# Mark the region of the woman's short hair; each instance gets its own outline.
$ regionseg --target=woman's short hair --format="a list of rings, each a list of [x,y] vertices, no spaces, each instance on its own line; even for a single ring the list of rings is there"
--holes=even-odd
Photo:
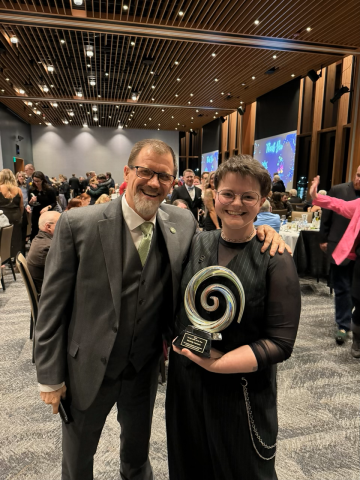
[[[15,176],[11,170],[9,169],[4,169],[0,171],[0,185],[6,184],[4,185],[9,185],[17,187],[18,185]]]
[[[73,208],[75,208],[82,207],[82,203],[80,199],[76,198],[72,199],[68,202],[68,204],[66,210],[67,211]]]
[[[271,179],[267,170],[256,160],[251,155],[240,154],[232,157],[220,165],[215,174],[214,182],[215,188],[217,191],[220,181],[229,173],[235,173],[244,177],[249,176],[257,180],[260,185],[260,192],[262,197],[266,197],[271,189]]]
[[[103,194],[96,200],[95,204],[100,204],[109,202],[111,200],[109,196],[105,194]]]
[[[318,193],[322,195],[327,195],[327,191],[325,190],[320,190]]]
[[[185,201],[187,200],[178,199],[173,202],[172,201],[172,205],[177,206],[180,204],[181,204],[185,205],[188,210],[189,208],[189,206],[187,202]]]

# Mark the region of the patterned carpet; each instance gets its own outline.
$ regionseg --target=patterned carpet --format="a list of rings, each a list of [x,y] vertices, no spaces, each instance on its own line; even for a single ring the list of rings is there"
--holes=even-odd
[[[279,366],[278,382],[279,386],[279,429],[278,450],[276,463],[279,480],[360,480],[359,450],[360,363],[350,356],[350,341],[338,348],[333,341],[334,317],[333,299],[324,283],[317,284],[311,280],[302,280],[303,307],[300,330],[293,355],[287,362]],[[0,324],[1,328],[0,345],[1,350],[0,365],[0,480],[59,480],[61,451],[60,418],[51,414],[49,408],[43,405],[38,396],[34,367],[31,363],[31,343],[28,337],[29,329],[29,307],[25,289],[19,275],[16,283],[8,273],[5,278],[7,288],[6,292],[0,291]],[[95,460],[95,479],[119,480],[119,430],[114,409],[106,423]],[[159,385],[153,424],[150,456],[157,480],[168,480],[164,416],[165,386]],[[249,480],[241,476],[239,471],[239,480]]]

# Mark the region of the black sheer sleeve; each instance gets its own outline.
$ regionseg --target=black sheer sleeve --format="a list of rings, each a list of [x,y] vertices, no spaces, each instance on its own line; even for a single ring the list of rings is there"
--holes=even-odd
[[[277,254],[270,259],[267,275],[267,285],[268,291],[264,334],[264,338],[250,344],[258,363],[258,370],[263,369],[269,365],[281,362],[289,358],[292,352],[297,333],[300,316],[301,306],[301,299],[299,282],[297,273],[293,259],[287,252],[281,255]]]

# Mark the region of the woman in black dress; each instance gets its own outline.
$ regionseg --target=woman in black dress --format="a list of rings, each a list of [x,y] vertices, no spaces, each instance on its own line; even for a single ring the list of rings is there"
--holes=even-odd
[[[222,340],[213,342],[212,358],[208,359],[196,355],[186,349],[181,350],[174,346],[170,356],[166,409],[170,480],[276,480],[275,464],[276,442],[278,427],[276,397],[276,364],[289,358],[295,341],[300,314],[300,291],[297,273],[292,257],[287,253],[270,257],[269,252],[261,253],[253,222],[271,187],[270,177],[261,164],[248,155],[238,155],[221,164],[215,175],[215,210],[222,223],[222,231],[202,232],[194,237],[188,263],[184,271],[181,286],[182,296],[191,278],[203,268],[215,265],[225,266],[236,274],[243,286],[245,294],[245,308],[240,324],[235,319],[222,333]],[[210,312],[203,309],[198,298],[202,292],[200,287],[196,297],[197,310],[203,319],[215,320],[224,314],[225,304],[224,298],[220,294],[218,311]],[[182,305],[176,321],[177,334],[183,331],[190,322]],[[201,286],[218,283],[233,287],[226,279],[213,277]]]
[[[32,240],[37,234],[39,230],[38,223],[41,214],[56,207],[56,195],[54,190],[47,182],[44,174],[40,171],[35,171],[32,175],[33,182],[29,192],[29,201],[27,210],[32,212],[31,221],[32,226],[30,239]]]

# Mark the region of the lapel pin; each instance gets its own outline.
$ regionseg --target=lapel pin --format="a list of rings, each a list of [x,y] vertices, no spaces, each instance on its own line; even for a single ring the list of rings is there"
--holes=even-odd
[[[176,229],[173,227],[171,227],[170,230],[171,233],[174,234],[176,233]]]
[[[198,262],[199,264],[203,262],[205,258],[205,256],[203,255],[199,258]]]

